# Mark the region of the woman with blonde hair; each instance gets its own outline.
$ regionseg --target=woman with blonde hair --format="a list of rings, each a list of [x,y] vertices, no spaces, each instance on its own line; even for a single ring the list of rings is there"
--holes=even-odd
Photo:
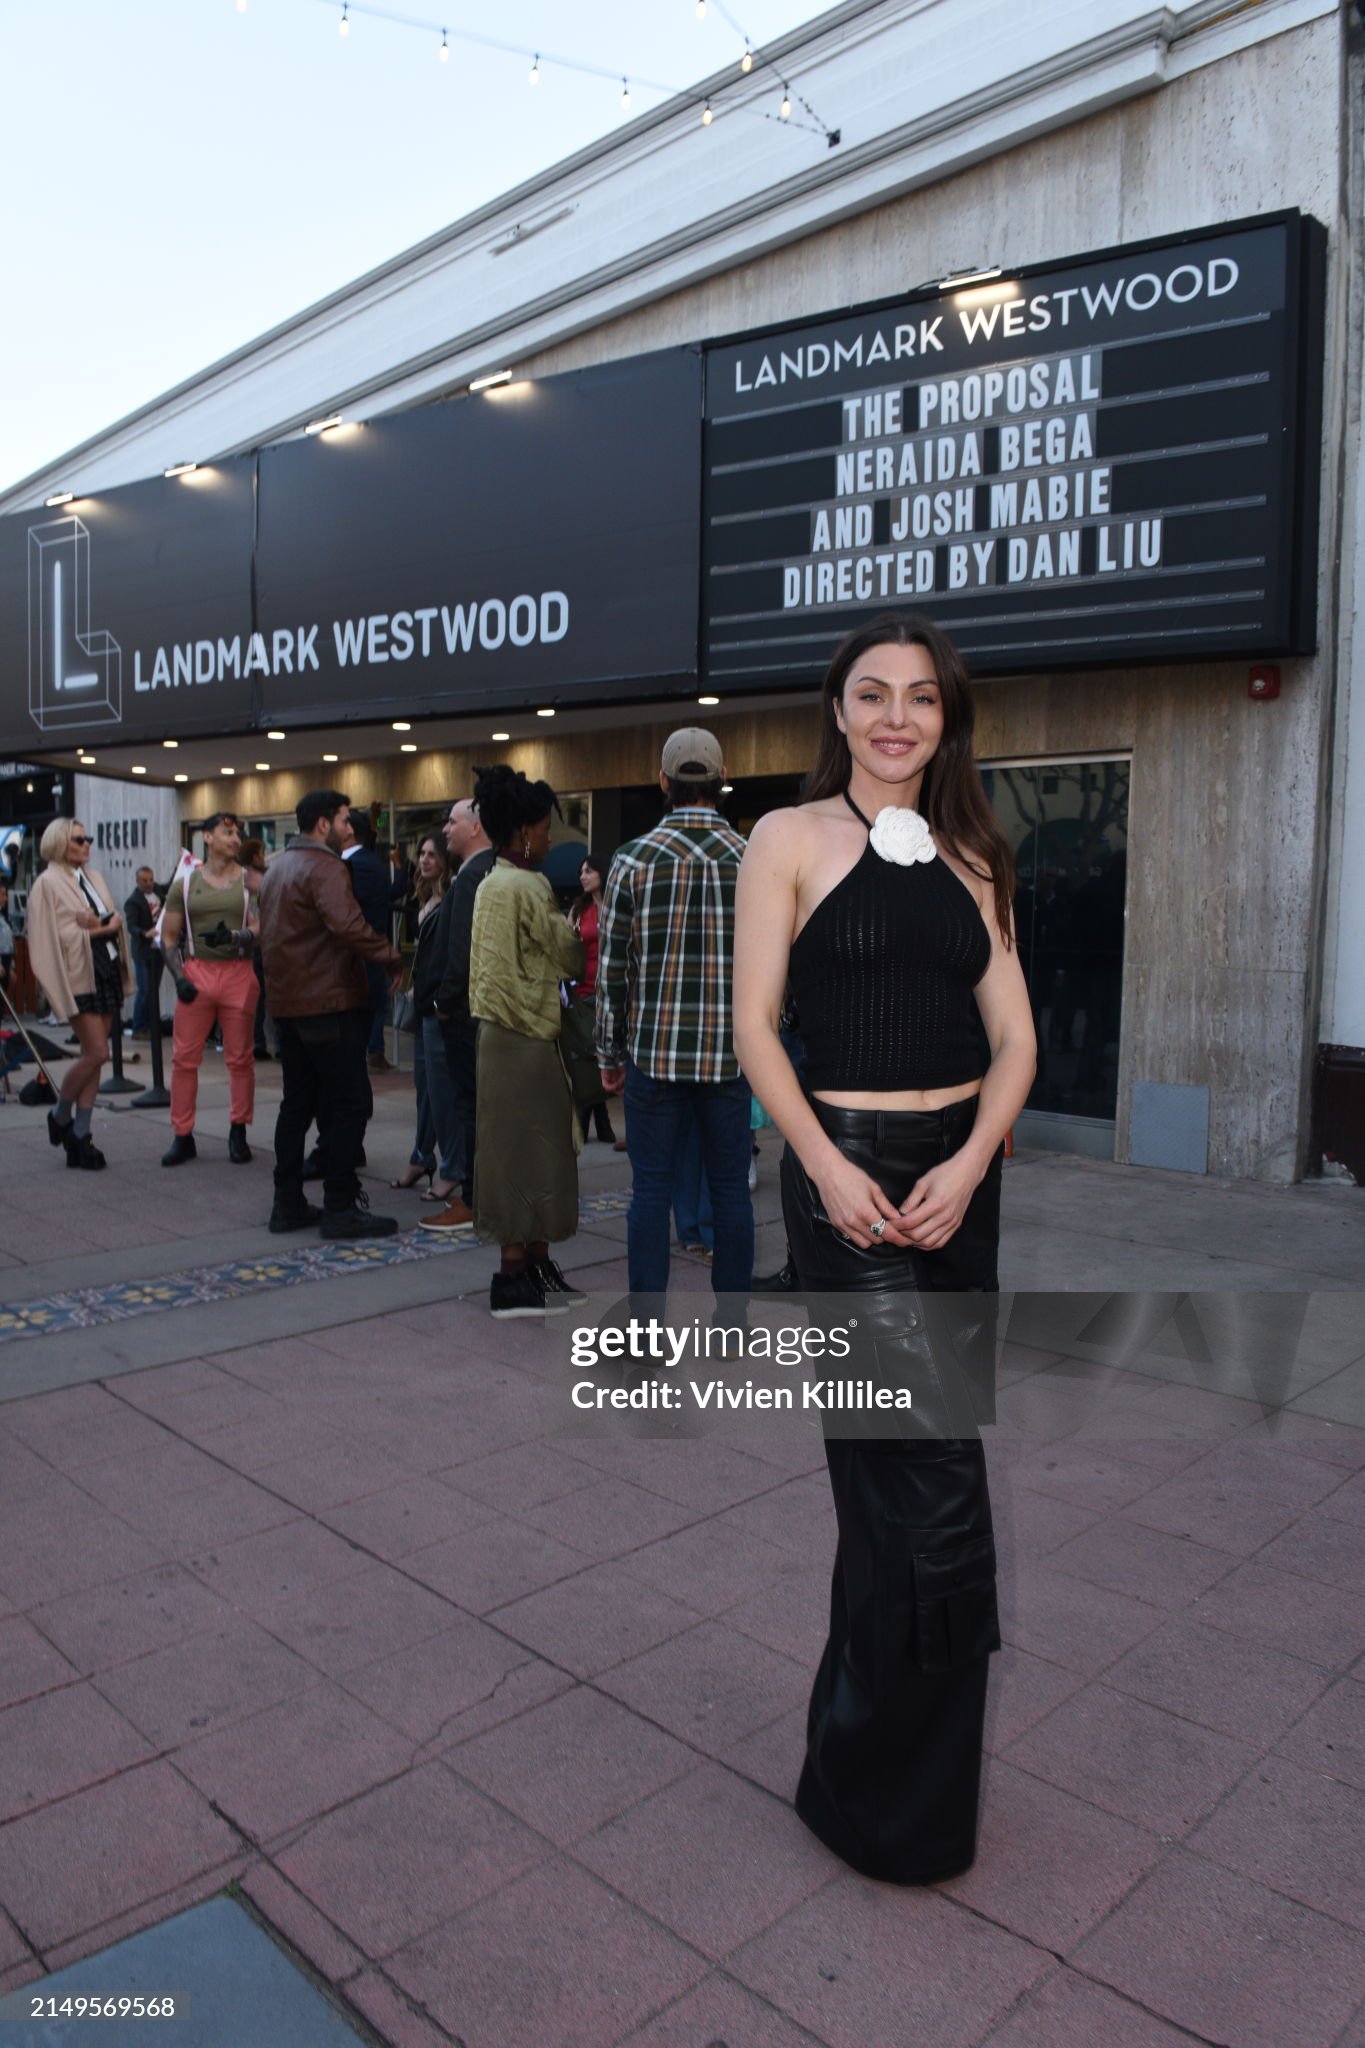
[[[68,1168],[102,1170],[107,1162],[91,1138],[91,1119],[102,1067],[109,1056],[111,1022],[135,984],[122,917],[109,884],[89,864],[91,840],[80,820],[62,817],[51,821],[40,840],[40,855],[46,864],[29,893],[25,928],[32,968],[56,1014],[68,1017],[80,1050],[65,1072],[56,1109],[47,1116],[50,1142],[65,1149]]]

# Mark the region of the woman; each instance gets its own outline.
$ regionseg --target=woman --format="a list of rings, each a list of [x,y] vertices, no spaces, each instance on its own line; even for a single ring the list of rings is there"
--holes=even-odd
[[[563,920],[547,878],[533,871],[549,852],[554,791],[505,765],[477,773],[475,790],[478,819],[497,855],[475,898],[470,963],[470,1010],[478,1021],[474,1219],[478,1238],[501,1246],[501,1266],[491,1283],[490,1310],[496,1319],[545,1315],[587,1298],[570,1287],[550,1254],[550,1243],[573,1236],[578,1226],[577,1155],[581,1142],[569,1079],[559,1049],[561,1023],[560,980],[582,976],[584,944]]]
[[[599,947],[598,928],[604,885],[610,860],[590,852],[580,866],[580,893],[569,910],[569,922],[583,942],[585,961],[584,973],[573,985],[573,999],[585,1010],[588,1020],[587,1035],[590,1042],[595,1018],[595,996]],[[590,1116],[599,1141],[616,1146],[616,1138],[604,1092],[595,1103],[585,1104],[578,1109],[581,1133],[586,1143]]]
[[[250,886],[241,859],[241,827],[233,813],[214,813],[203,824],[203,864],[180,875],[172,885],[162,921],[161,950],[174,979],[177,996],[173,1025],[174,1058],[171,1085],[172,1142],[160,1164],[175,1167],[198,1155],[194,1132],[198,1078],[204,1047],[216,1022],[220,1028],[230,1088],[228,1157],[232,1163],[250,1163],[252,1156],[246,1135],[254,1114],[254,1037],[260,989],[250,955],[255,946],[258,923]]]
[[[432,1187],[432,1198],[447,1202],[463,1178],[459,1160],[460,1127],[434,998],[443,966],[433,944],[439,907],[451,880],[448,856],[440,833],[425,834],[419,845],[414,891],[417,919],[411,986],[414,1007],[413,1064],[417,1104],[416,1134],[407,1170],[389,1185],[395,1189],[410,1189],[425,1178]],[[440,1180],[433,1183],[439,1149]]]
[[[102,1170],[106,1156],[92,1143],[91,1122],[102,1067],[109,1055],[110,1027],[135,984],[121,914],[114,906],[114,896],[103,876],[89,867],[90,839],[79,820],[59,817],[47,826],[38,849],[46,864],[28,895],[25,930],[33,971],[56,1015],[68,1017],[80,1050],[64,1073],[57,1107],[47,1115],[50,1143],[64,1147],[68,1168]]]
[[[797,1809],[812,1831],[856,1870],[898,1883],[935,1883],[974,1860],[988,1653],[999,1645],[990,1514],[978,1420],[988,1419],[993,1346],[993,1312],[969,1296],[996,1290],[1001,1141],[1023,1105],[1037,1064],[1029,1001],[1011,934],[1012,859],[990,812],[972,754],[973,709],[965,669],[949,639],[926,619],[889,614],[848,637],[837,651],[823,686],[820,749],[802,806],[760,820],[742,864],[737,901],[734,1040],[746,1075],[788,1142],[782,1165],[784,1215],[799,1287],[810,1294],[855,1295],[859,1336],[848,1368],[910,1392],[916,1434],[881,1440],[826,1439],[838,1525],[829,1640],[814,1684]],[[806,1047],[804,1088],[779,1040],[780,1015],[789,977]]]

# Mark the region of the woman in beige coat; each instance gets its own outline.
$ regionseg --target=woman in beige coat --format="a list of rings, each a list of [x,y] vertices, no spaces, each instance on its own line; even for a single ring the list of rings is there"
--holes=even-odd
[[[67,1016],[80,1045],[64,1076],[57,1108],[47,1116],[51,1144],[64,1147],[68,1168],[101,1170],[107,1162],[91,1139],[91,1118],[103,1064],[108,1059],[111,1020],[134,984],[123,920],[110,886],[89,865],[90,838],[78,819],[57,818],[46,828],[39,846],[45,863],[28,896],[25,930],[32,968],[56,1014]]]

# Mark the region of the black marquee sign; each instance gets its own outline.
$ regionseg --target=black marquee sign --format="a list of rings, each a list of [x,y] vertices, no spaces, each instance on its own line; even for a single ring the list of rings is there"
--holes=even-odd
[[[711,346],[678,348],[376,418],[360,432],[295,442],[0,521],[0,751],[9,754],[380,718],[638,701],[711,684],[759,690],[813,679],[841,633],[885,607],[925,609],[951,631],[980,674],[1306,652],[1313,649],[1325,231],[1288,212],[1012,273]]]
[[[703,561],[703,670],[710,683],[757,687],[816,676],[842,633],[888,607],[924,610],[953,635],[979,674],[1313,650],[1324,231],[1295,213],[1002,274],[778,332],[749,334],[707,349]]]

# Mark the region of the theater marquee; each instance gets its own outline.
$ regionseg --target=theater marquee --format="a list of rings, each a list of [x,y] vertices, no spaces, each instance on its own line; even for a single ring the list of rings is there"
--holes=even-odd
[[[1288,214],[1022,271],[985,275],[907,302],[714,347],[707,352],[704,503],[703,650],[708,679],[758,684],[818,674],[838,636],[885,607],[924,609],[955,636],[978,672],[1308,651],[1313,649],[1324,231],[1314,221]]]

